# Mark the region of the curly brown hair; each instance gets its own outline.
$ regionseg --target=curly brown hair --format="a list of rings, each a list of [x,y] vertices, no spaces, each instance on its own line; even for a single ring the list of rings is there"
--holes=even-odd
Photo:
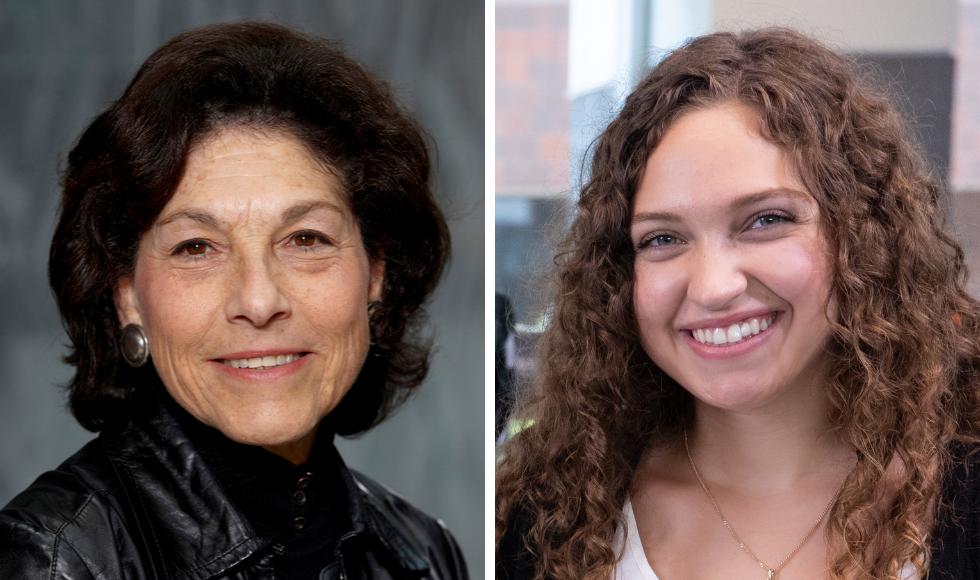
[[[370,257],[386,264],[381,303],[371,312],[372,351],[350,391],[331,414],[331,427],[342,436],[360,433],[383,421],[422,381],[428,371],[429,341],[420,333],[425,321],[423,305],[433,291],[451,250],[447,224],[434,199],[431,184],[431,165],[424,130],[398,103],[387,84],[345,54],[338,43],[319,39],[270,22],[208,24],[173,37],[147,59],[120,98],[91,122],[68,156],[59,218],[50,250],[49,279],[72,347],[65,360],[76,368],[68,388],[71,411],[83,427],[96,431],[131,414],[132,390],[160,383],[152,364],[135,369],[121,361],[121,331],[113,297],[114,285],[132,272],[139,242],[175,192],[190,149],[216,131],[229,126],[283,132],[301,141],[321,163],[337,172]]]
[[[832,324],[832,372],[827,389],[835,430],[856,451],[857,462],[828,518],[828,561],[831,578],[891,578],[908,561],[924,571],[930,531],[942,515],[941,485],[956,441],[976,441],[980,426],[980,304],[966,293],[963,251],[945,231],[940,190],[883,87],[870,71],[794,30],[769,28],[739,33],[719,33],[693,39],[666,57],[636,88],[617,117],[595,142],[590,172],[579,201],[577,214],[557,259],[556,292],[550,324],[540,342],[537,383],[519,413],[534,423],[502,447],[496,474],[496,531],[499,574],[501,545],[516,546],[534,562],[536,579],[611,579],[617,558],[612,542],[640,455],[646,448],[674,443],[695,418],[692,397],[653,363],[641,347],[633,304],[633,267],[635,252],[630,240],[631,205],[648,158],[678,116],[694,109],[736,102],[758,113],[763,136],[781,148],[819,205],[823,230],[832,247],[833,296],[840,314]],[[883,475],[897,473],[897,488],[885,493]]]

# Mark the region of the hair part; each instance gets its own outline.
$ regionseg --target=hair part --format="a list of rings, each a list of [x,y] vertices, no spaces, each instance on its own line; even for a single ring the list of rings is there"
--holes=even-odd
[[[751,108],[759,117],[761,135],[782,149],[820,208],[822,226],[831,245],[834,299],[839,315],[832,323],[832,373],[827,389],[835,429],[856,451],[858,460],[828,518],[828,561],[831,578],[895,578],[906,561],[924,571],[930,533],[941,505],[942,482],[954,440],[976,440],[980,425],[977,385],[980,362],[980,307],[966,291],[963,251],[945,231],[939,189],[884,88],[855,63],[794,30],[769,28],[739,33],[719,33],[693,39],[666,57],[635,89],[616,118],[594,143],[590,175],[581,193],[577,215],[556,258],[557,279],[552,320],[540,342],[536,385],[519,413],[534,424],[504,445],[497,469],[496,535],[498,547],[518,533],[536,563],[536,577],[558,580],[611,578],[617,559],[611,545],[641,452],[674,441],[695,419],[691,396],[652,362],[641,347],[633,303],[633,249],[629,236],[633,200],[648,158],[678,117],[691,110],[734,103]]]
[[[150,228],[176,190],[191,149],[224,128],[241,128],[295,136],[341,182],[370,258],[386,264],[381,303],[369,317],[374,345],[353,387],[330,416],[330,426],[342,435],[358,434],[381,422],[411,394],[427,374],[430,341],[420,333],[426,317],[422,307],[443,272],[450,250],[448,227],[432,195],[430,161],[424,130],[403,110],[386,84],[343,53],[339,45],[269,23],[245,22],[202,26],[176,36],[147,58],[119,100],[92,121],[70,152],[62,180],[63,196],[50,254],[49,277],[71,345],[65,360],[77,370],[67,386],[71,411],[83,427],[95,431],[128,414],[133,389],[148,388],[160,381],[152,365],[131,369],[120,357],[121,330],[112,295],[119,280],[132,274],[141,237]]]

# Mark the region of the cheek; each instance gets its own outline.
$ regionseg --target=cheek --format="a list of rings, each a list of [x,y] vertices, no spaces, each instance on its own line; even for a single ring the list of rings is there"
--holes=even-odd
[[[796,319],[824,323],[829,316],[832,320],[836,313],[830,298],[832,284],[831,259],[825,244],[818,240],[805,243],[788,244],[777,252],[769,252],[759,256],[758,261],[766,273],[762,279],[769,290],[791,305]]]
[[[662,332],[670,332],[672,320],[677,315],[677,306],[683,298],[685,292],[682,277],[671,271],[670,265],[661,264],[655,265],[639,262],[634,265],[634,281],[633,296],[635,313],[642,341],[646,344],[657,341]]]
[[[325,335],[338,336],[346,336],[356,341],[367,335],[368,321],[367,306],[369,301],[367,287],[366,276],[358,272],[349,272],[349,275],[339,276],[334,272],[327,276],[301,277],[290,293],[293,297],[294,309],[301,310],[305,319]]]
[[[157,346],[175,349],[193,345],[202,341],[221,313],[227,291],[220,279],[190,280],[178,273],[157,268],[155,263],[149,261],[137,267],[135,278],[136,291],[143,322],[151,334],[158,337]]]
[[[308,303],[303,306],[303,318],[321,335],[332,340],[344,339],[356,344],[367,336],[368,322],[366,308],[362,314],[352,301],[331,301],[327,307],[320,303],[316,304]]]
[[[796,295],[807,298],[822,305],[826,302],[831,286],[831,272],[829,256],[824,248],[815,244],[794,249],[783,261],[784,267],[779,268],[782,283]]]

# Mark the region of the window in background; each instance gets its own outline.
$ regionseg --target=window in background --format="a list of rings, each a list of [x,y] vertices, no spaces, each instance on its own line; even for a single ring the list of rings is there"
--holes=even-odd
[[[497,381],[506,398],[514,398],[513,384],[531,373],[533,345],[547,321],[546,282],[558,242],[571,218],[583,173],[582,162],[591,143],[617,112],[632,86],[661,54],[692,36],[710,29],[711,0],[496,0],[495,189],[495,291],[506,298],[514,316],[505,353],[501,353],[511,381]]]

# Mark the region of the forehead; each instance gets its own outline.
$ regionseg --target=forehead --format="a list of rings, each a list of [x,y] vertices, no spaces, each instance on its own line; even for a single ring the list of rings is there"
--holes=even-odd
[[[737,104],[722,104],[687,112],[675,121],[648,159],[634,203],[636,211],[643,205],[656,204],[684,206],[722,203],[726,205],[739,196],[755,194],[764,191],[783,189],[805,191],[787,157],[779,147],[761,136],[758,116],[745,106]]]
[[[284,208],[300,203],[326,203],[346,214],[350,212],[343,186],[334,174],[311,154],[307,146],[299,140],[284,133],[235,128],[218,130],[193,147],[188,154],[181,180],[159,219],[166,219],[167,214],[194,209],[201,209],[227,217],[243,212],[279,212]]]

